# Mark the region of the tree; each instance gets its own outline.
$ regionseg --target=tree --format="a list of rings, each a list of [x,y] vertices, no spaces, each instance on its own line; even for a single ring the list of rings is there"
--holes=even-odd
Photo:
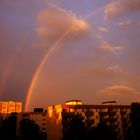
[[[132,130],[131,132],[131,136],[133,139],[134,140],[140,140],[140,103],[132,103],[131,106],[131,111],[130,118]]]
[[[90,118],[94,115],[94,112],[93,111],[88,109],[85,113],[86,118],[85,121],[85,125],[87,129],[90,128],[88,129],[92,128],[93,124],[94,124],[94,120]]]
[[[94,123],[92,119],[90,118],[92,114],[92,112],[91,111],[87,111],[88,115],[85,116],[88,116],[86,121],[86,119],[81,116],[83,115],[76,113],[78,114],[70,113],[65,113],[65,116],[63,116],[63,140],[101,140],[105,139],[110,140],[116,140],[116,133],[108,126],[103,123],[98,124],[98,126],[97,127],[93,127],[92,124]]]
[[[20,123],[20,134],[19,139],[22,140],[47,140],[47,139],[46,135],[42,132],[40,130],[39,126],[32,120],[27,119],[23,119]]]
[[[116,137],[116,133],[112,130],[114,129],[110,129],[112,128],[103,123],[100,123],[95,130],[96,135],[97,139],[98,140],[103,140],[103,139],[107,140],[105,139],[110,140],[116,140],[117,138]]]
[[[8,140],[9,139],[16,140],[16,119],[17,121],[16,113],[12,113],[11,115],[6,117],[1,123],[0,134],[0,139],[3,140]]]
[[[85,134],[85,125],[83,121],[83,117],[79,114],[69,113],[65,116],[64,115],[63,128],[64,128],[63,131],[63,140],[84,140]]]

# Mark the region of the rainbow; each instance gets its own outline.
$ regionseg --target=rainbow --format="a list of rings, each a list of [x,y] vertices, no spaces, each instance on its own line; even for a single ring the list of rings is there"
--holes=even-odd
[[[49,51],[47,51],[47,52],[39,65],[38,64],[37,70],[36,70],[32,80],[29,86],[29,87],[26,98],[25,103],[24,110],[27,111],[28,111],[28,108],[31,98],[35,84],[40,74],[42,69],[43,69],[45,63],[49,57],[56,48],[65,38],[70,32],[72,28],[73,30],[73,26],[70,26],[58,39],[51,47]],[[83,19],[87,20],[89,18],[94,16],[102,10],[103,10],[105,6],[104,6],[100,8],[95,11],[94,11],[88,15],[84,18]]]
[[[28,110],[28,106],[30,101],[34,86],[35,86],[36,81],[40,74],[41,70],[42,70],[45,63],[48,58],[56,48],[64,39],[69,33],[71,29],[71,28],[65,32],[64,31],[64,35],[63,33],[59,38],[52,46],[49,51],[48,51],[39,65],[34,75],[30,85],[28,91],[26,98],[24,110],[27,111]]]

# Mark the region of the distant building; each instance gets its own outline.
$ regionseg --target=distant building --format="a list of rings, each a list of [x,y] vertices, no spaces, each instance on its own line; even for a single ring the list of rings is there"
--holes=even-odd
[[[44,112],[44,109],[42,108],[34,108],[34,112]]]
[[[68,100],[70,101],[66,101],[65,104],[66,105],[82,105],[82,101],[80,100]]]
[[[123,140],[123,135],[126,130],[130,124],[129,117],[130,110],[130,106],[128,105],[117,105],[115,101],[104,102],[103,104],[99,105],[83,105],[81,101],[77,100],[73,100],[69,101],[64,104],[57,105],[48,107],[47,112],[47,132],[48,140],[61,140],[63,137],[63,133],[65,128],[66,130],[66,125],[64,126],[66,120],[69,120],[71,116],[71,113],[80,114],[81,114],[84,119],[84,123],[85,122],[88,120],[86,119],[90,119],[92,123],[92,127],[96,127],[98,124],[102,122],[106,124],[116,131],[118,139],[119,140]],[[54,134],[55,131],[55,136]]]
[[[116,101],[105,101],[107,102],[102,102],[102,105],[116,105]]]
[[[3,114],[9,114],[14,112],[18,113],[22,112],[22,102],[18,102],[12,101],[7,102],[3,101],[5,102],[1,101],[0,104],[0,113]]]

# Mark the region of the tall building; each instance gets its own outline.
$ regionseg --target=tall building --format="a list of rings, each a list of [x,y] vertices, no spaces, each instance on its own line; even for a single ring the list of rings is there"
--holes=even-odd
[[[77,100],[73,100],[69,101],[64,104],[52,106],[48,107],[47,112],[48,113],[47,120],[47,132],[48,140],[61,140],[63,137],[63,133],[67,126],[65,122],[71,119],[72,115],[71,116],[72,113],[76,114],[80,114],[84,119],[84,122],[87,122],[89,119],[91,123],[92,121],[92,127],[96,127],[98,124],[103,122],[104,123],[114,130],[116,132],[118,140],[123,140],[123,135],[126,130],[130,124],[129,117],[130,110],[130,106],[128,105],[117,105],[115,101],[105,102],[103,104],[99,105],[83,105],[81,101]],[[55,131],[55,136],[54,134]]]
[[[18,102],[12,101],[7,102],[3,101],[5,102],[1,101],[0,104],[0,113],[3,114],[9,114],[14,112],[18,113],[22,112],[22,102]]]

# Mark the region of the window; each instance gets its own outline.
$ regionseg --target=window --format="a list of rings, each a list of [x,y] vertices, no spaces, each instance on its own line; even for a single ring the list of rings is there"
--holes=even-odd
[[[22,114],[22,117],[29,117],[29,114]]]

